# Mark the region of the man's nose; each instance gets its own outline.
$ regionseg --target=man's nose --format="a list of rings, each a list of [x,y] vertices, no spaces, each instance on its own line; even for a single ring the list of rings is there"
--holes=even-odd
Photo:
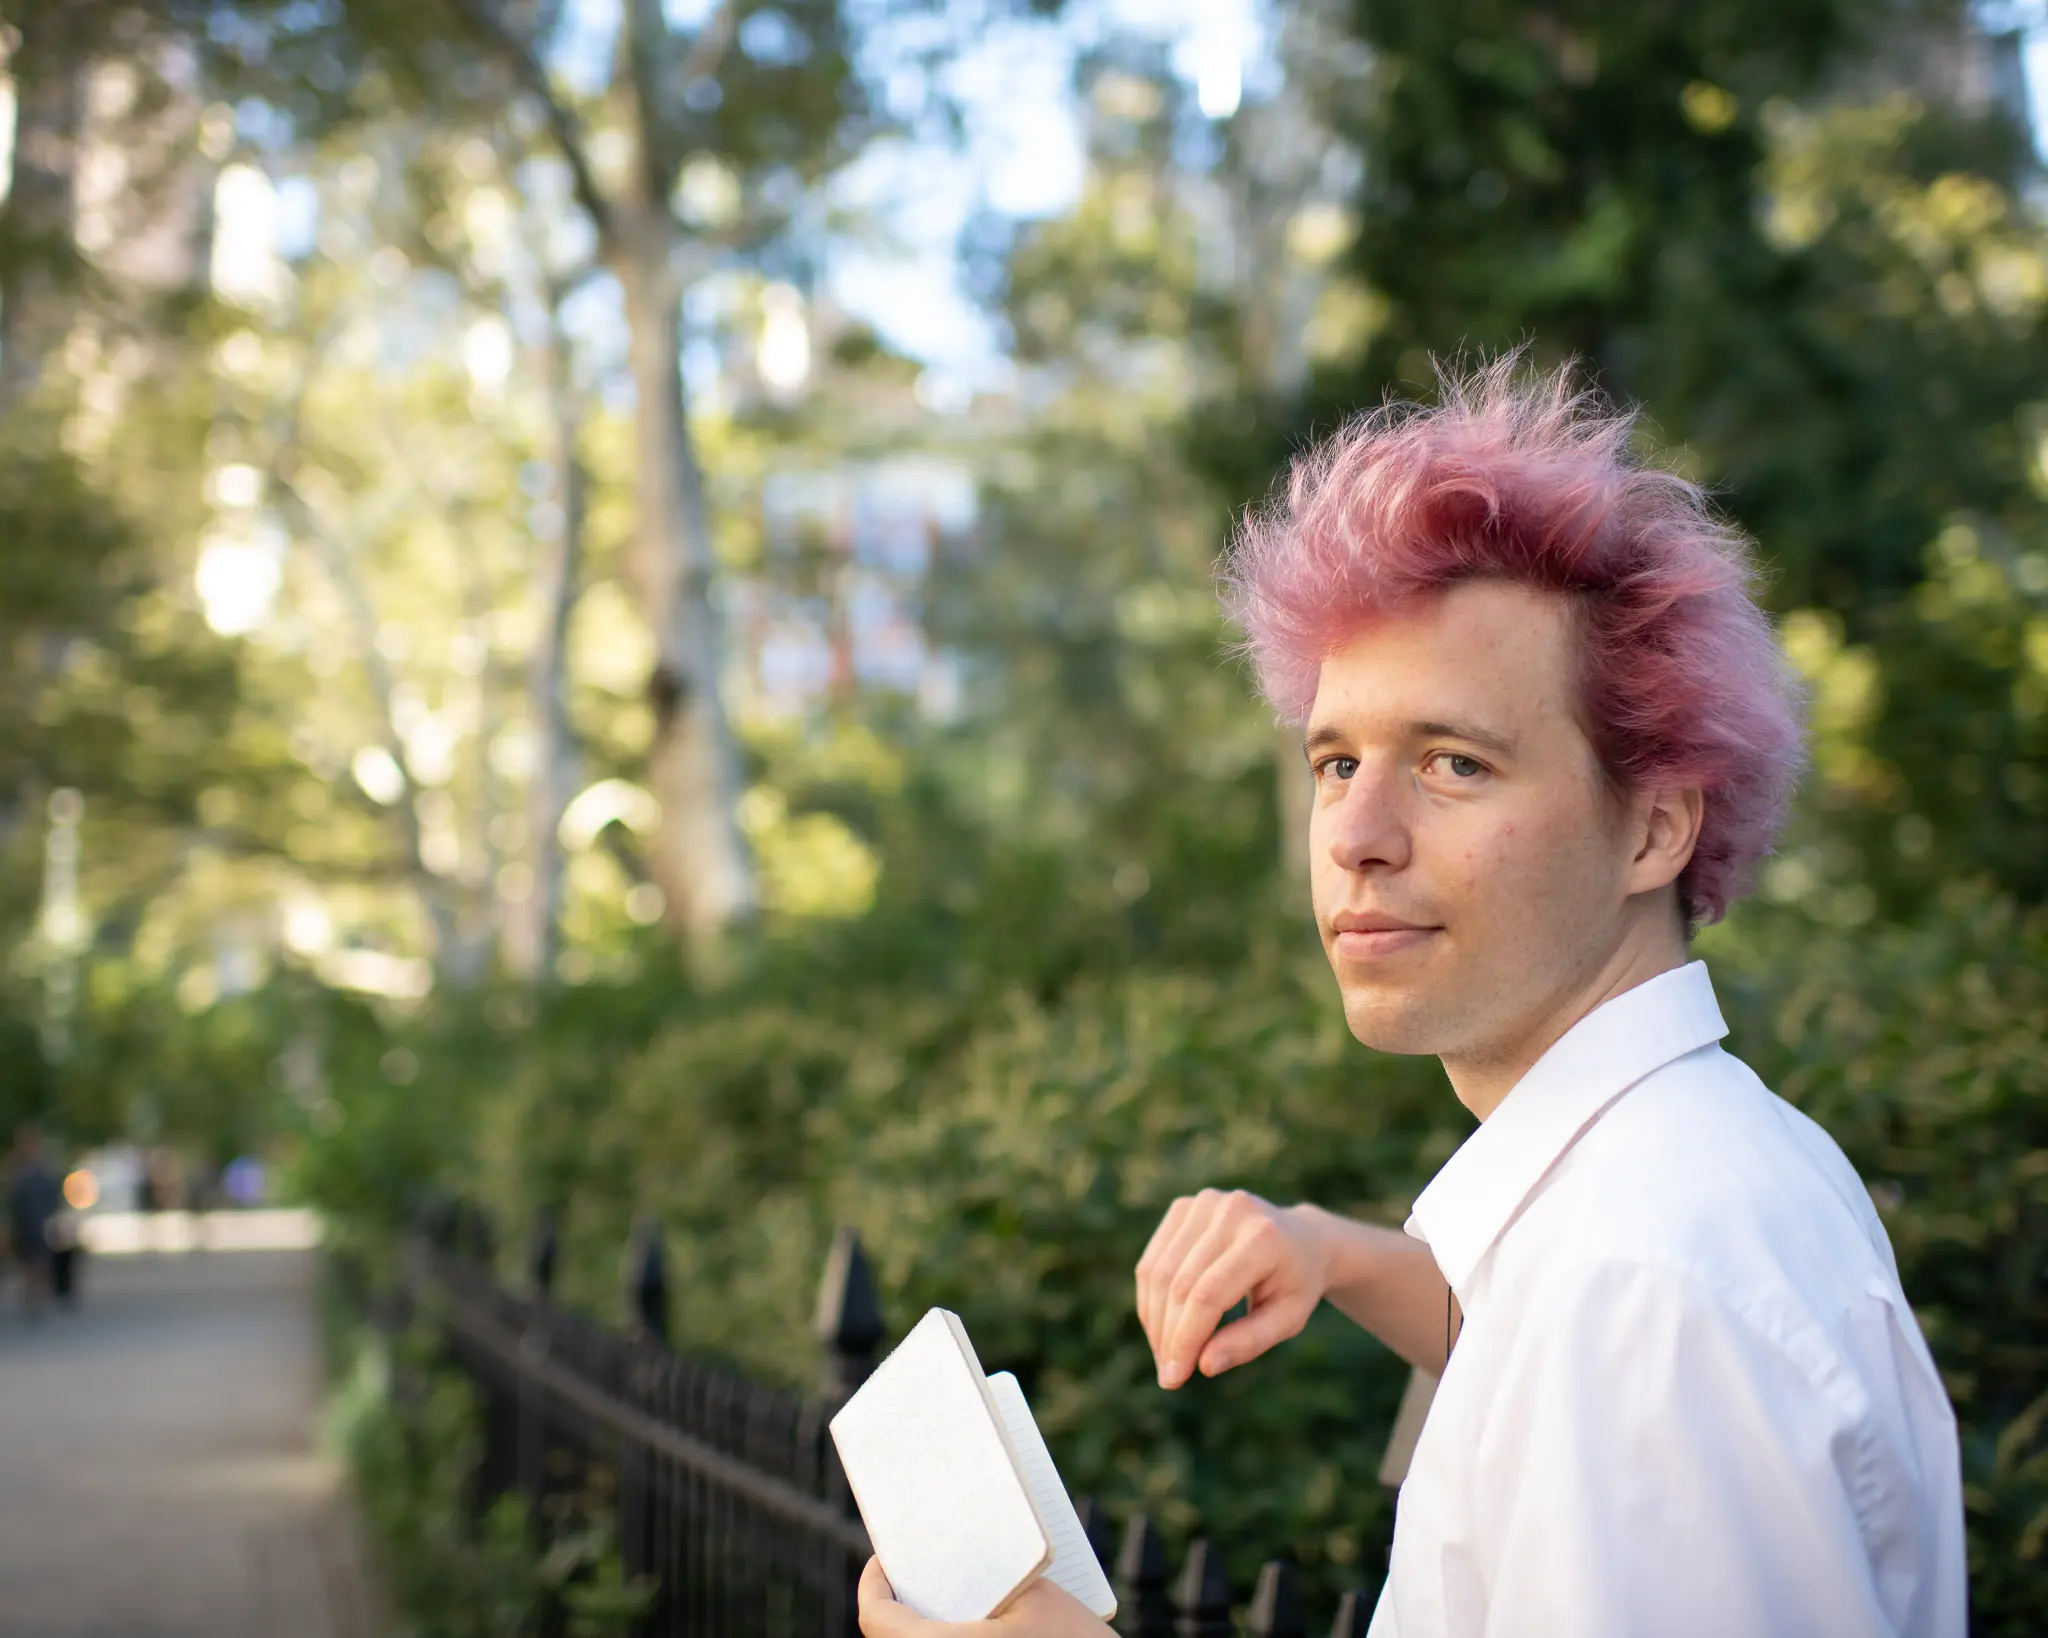
[[[1328,815],[1327,844],[1331,859],[1345,871],[1404,868],[1410,860],[1412,841],[1408,796],[1391,770],[1375,770],[1361,764]]]

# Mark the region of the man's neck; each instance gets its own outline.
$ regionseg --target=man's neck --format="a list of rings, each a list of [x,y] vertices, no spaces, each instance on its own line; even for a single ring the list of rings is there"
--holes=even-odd
[[[1558,994],[1504,1047],[1474,1055],[1447,1055],[1441,1060],[1458,1098],[1480,1121],[1488,1118],[1538,1060],[1575,1025],[1606,1002],[1663,973],[1684,965],[1690,958],[1682,932],[1661,916],[1654,922],[1635,926],[1590,973]]]

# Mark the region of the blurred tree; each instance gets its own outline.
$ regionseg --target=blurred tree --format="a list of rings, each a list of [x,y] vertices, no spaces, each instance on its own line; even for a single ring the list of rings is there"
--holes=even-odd
[[[712,589],[715,566],[704,476],[686,402],[680,364],[682,295],[721,247],[766,245],[802,202],[804,185],[857,139],[866,121],[837,0],[771,6],[723,2],[687,27],[656,0],[629,0],[618,13],[616,38],[582,50],[574,79],[559,68],[571,31],[589,23],[566,7],[509,0],[442,0],[427,6],[392,7],[383,0],[356,0],[344,9],[353,39],[401,85],[427,90],[462,63],[482,102],[495,98],[508,118],[522,107],[538,111],[595,237],[595,253],[623,291],[636,400],[638,521],[630,575],[657,650],[648,690],[657,728],[648,768],[663,814],[651,861],[673,919],[699,939],[752,912],[756,889],[735,814],[741,772],[720,693],[722,642]]]
[[[12,37],[6,63],[15,106],[10,185],[1,222],[0,254],[0,403],[18,409],[42,380],[43,366],[70,327],[74,302],[70,290],[82,269],[74,236],[77,157],[83,137],[86,72],[93,45],[101,43],[106,18],[93,7],[44,2],[7,8]]]
[[[0,561],[0,923],[11,939],[17,976],[32,981],[98,943],[118,949],[133,931],[138,906],[221,762],[211,754],[237,685],[234,657],[205,630],[177,584],[189,563],[178,532],[195,521],[202,417],[192,403],[191,341],[205,278],[211,170],[202,133],[201,54],[188,50],[170,13],[131,5],[26,3],[5,8],[6,72],[17,111],[4,210],[0,210],[0,525],[9,543]],[[68,786],[84,794],[80,847],[93,887],[81,924],[58,933],[48,921],[32,933],[50,796]],[[44,1017],[43,1044],[67,1057],[72,1036]],[[59,1098],[66,1082],[45,1077],[42,1098]]]

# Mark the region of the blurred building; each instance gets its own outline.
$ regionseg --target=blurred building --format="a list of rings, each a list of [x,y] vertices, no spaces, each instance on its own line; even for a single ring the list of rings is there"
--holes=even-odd
[[[729,581],[727,610],[741,707],[776,719],[800,716],[865,690],[908,697],[929,717],[948,719],[959,709],[959,658],[933,643],[925,618],[933,575],[946,561],[964,559],[976,549],[977,498],[973,476],[965,464],[939,456],[907,455],[773,472],[760,494],[763,553],[760,572]]]
[[[1902,88],[1970,114],[2000,112],[2024,129],[2031,126],[2031,108],[2025,59],[2027,24],[2036,19],[2033,6],[1989,4],[1962,8],[1954,15],[1929,17],[1905,7],[1882,33],[1871,73],[1881,89]]]

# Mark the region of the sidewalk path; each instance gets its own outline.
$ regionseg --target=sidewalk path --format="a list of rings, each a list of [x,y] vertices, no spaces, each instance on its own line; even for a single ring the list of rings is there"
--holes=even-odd
[[[359,1564],[334,1464],[315,1448],[319,1363],[312,1290],[313,1254],[300,1251],[233,1251],[89,1259],[80,1307],[27,1321],[12,1287],[0,1305],[0,1630],[10,1638],[370,1638]]]

